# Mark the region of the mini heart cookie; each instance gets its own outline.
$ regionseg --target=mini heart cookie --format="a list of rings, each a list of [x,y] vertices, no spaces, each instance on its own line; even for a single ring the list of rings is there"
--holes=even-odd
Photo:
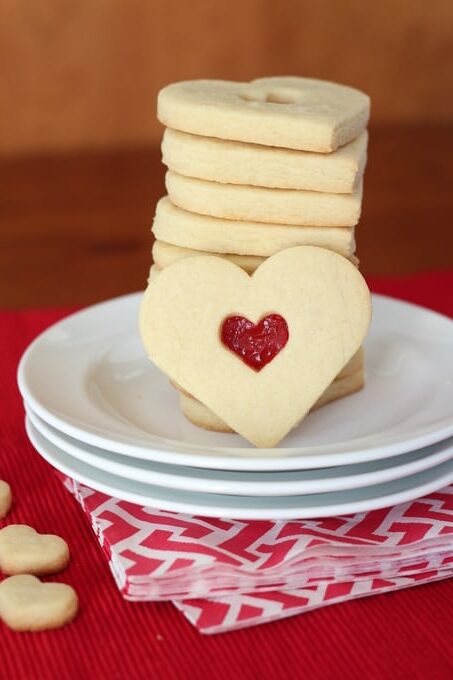
[[[143,298],[140,313],[140,330],[145,349],[156,365],[184,390],[211,409],[227,425],[257,446],[273,447],[304,417],[361,345],[367,331],[371,314],[370,294],[363,277],[347,259],[328,250],[315,247],[301,246],[282,251],[266,260],[251,276],[234,264],[222,258],[211,256],[196,256],[180,260],[166,268],[151,282]],[[258,334],[258,344],[254,343],[250,333],[245,339],[247,357],[257,350],[268,359],[259,371],[245,361],[240,348],[229,346],[223,331],[230,318],[242,317],[249,329],[265,327],[265,320],[275,315],[287,326],[287,337],[282,333],[283,323],[266,335]]]
[[[39,631],[61,627],[75,618],[78,610],[78,600],[77,595],[73,588],[65,584],[57,583],[43,583],[33,575],[16,575],[3,580],[0,584],[0,617],[7,626],[16,631]]]
[[[70,556],[68,545],[63,539],[58,536],[49,534],[40,534],[27,525],[10,525],[0,530],[0,571],[7,575],[24,574],[50,574],[58,572],[67,566]]]
[[[8,483],[0,479],[0,519],[2,519],[6,516],[10,509],[12,502],[12,496],[11,489]]]

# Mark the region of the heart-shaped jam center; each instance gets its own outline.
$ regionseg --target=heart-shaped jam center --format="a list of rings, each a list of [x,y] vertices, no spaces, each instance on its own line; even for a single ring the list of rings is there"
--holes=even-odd
[[[240,357],[244,363],[256,371],[259,371],[272,361],[275,357],[287,344],[289,337],[289,332],[286,320],[280,314],[270,314],[262,318],[257,324],[242,316],[236,315],[228,317],[223,322],[220,335],[222,343],[230,350]]]

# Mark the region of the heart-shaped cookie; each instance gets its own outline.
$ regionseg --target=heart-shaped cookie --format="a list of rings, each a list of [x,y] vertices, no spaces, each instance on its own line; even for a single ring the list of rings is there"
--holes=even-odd
[[[163,270],[150,284],[143,298],[140,313],[141,336],[147,352],[156,365],[187,392],[203,403],[229,426],[257,446],[273,447],[302,419],[361,345],[369,325],[371,310],[369,291],[363,278],[354,266],[342,256],[322,248],[302,246],[282,251],[267,259],[251,276],[229,261],[215,256],[196,256],[181,260]],[[222,342],[222,330],[227,319],[240,316],[253,324],[257,324],[270,315],[278,315],[287,324],[288,340],[261,370],[254,370],[238,354]]]
[[[60,536],[39,534],[33,528],[26,525],[10,525],[0,530],[0,571],[7,575],[24,574],[51,574],[62,570],[68,564],[70,555],[67,543]]]
[[[38,631],[60,627],[74,619],[78,610],[78,598],[73,588],[65,584],[57,583],[43,583],[33,575],[16,575],[3,580],[0,584],[0,617],[8,627],[16,631]]]
[[[263,78],[248,82],[237,82],[213,80],[198,80],[173,83],[162,89],[158,96],[158,118],[166,127],[208,137],[247,142],[267,146],[328,153],[355,139],[366,126],[369,118],[370,102],[369,97],[359,90],[336,83],[309,78],[285,76]]]
[[[0,519],[2,519],[6,516],[10,509],[12,502],[12,496],[10,487],[8,483],[0,479]]]

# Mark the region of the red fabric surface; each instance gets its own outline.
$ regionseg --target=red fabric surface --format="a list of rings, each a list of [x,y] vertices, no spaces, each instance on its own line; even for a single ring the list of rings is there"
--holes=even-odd
[[[24,433],[22,403],[15,384],[15,372],[19,358],[28,343],[42,330],[66,314],[64,310],[1,312],[0,359],[2,402],[0,413],[0,477],[10,481],[16,502],[7,519],[8,523],[29,523],[40,531],[58,533],[68,540],[72,554],[71,564],[66,571],[53,579],[70,583],[78,590],[81,607],[77,620],[62,630],[33,634],[15,634],[0,624],[0,678],[66,679],[75,677],[102,678],[184,679],[189,678],[276,678],[367,679],[374,678],[449,679],[453,677],[453,580],[342,604],[293,618],[247,630],[211,637],[200,636],[170,603],[127,603],[121,599],[97,542],[82,512],[28,442]],[[374,279],[370,281],[374,290],[422,304],[453,316],[453,273],[429,274],[403,279]]]

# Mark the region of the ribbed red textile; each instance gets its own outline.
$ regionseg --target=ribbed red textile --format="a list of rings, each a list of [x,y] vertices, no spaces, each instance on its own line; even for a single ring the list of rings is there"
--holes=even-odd
[[[26,440],[23,423],[23,407],[14,381],[18,359],[28,343],[49,324],[64,316],[67,310],[0,312],[0,367],[2,398],[0,414],[0,476],[11,483],[16,503],[7,519],[9,523],[29,523],[39,531],[59,533],[69,541],[72,555],[70,567],[55,579],[71,583],[79,592],[81,611],[75,622],[61,630],[35,634],[15,634],[0,624],[0,680],[86,678],[90,680],[117,678],[160,680],[203,678],[230,679],[296,678],[330,680],[401,680],[450,680],[453,676],[453,580],[342,604],[260,627],[212,637],[201,636],[170,604],[143,604],[122,602],[106,563],[83,513]],[[375,279],[370,282],[374,290],[422,304],[453,316],[453,273],[429,274],[403,279]]]

